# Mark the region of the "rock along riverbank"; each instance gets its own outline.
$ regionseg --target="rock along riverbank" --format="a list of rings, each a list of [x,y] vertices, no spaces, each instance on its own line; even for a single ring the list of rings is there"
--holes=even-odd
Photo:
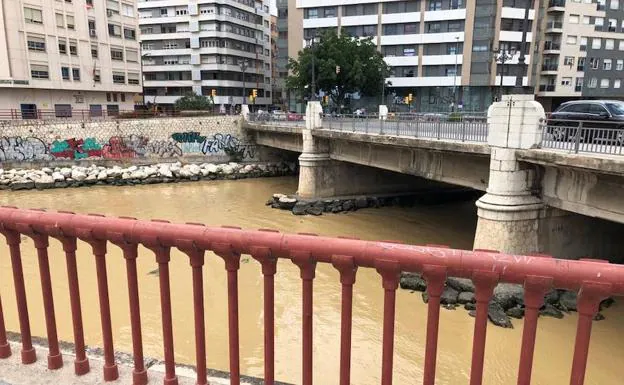
[[[507,328],[514,328],[510,318],[520,319],[524,317],[524,290],[522,285],[502,283],[497,285],[488,306],[488,318],[494,325]],[[448,277],[441,297],[441,306],[451,311],[462,305],[474,317],[476,309],[475,287],[470,279]],[[577,292],[555,289],[547,293],[544,299],[544,304],[540,310],[539,315],[557,318],[563,318],[565,314],[577,310]],[[422,292],[423,302],[428,303],[427,284],[420,274],[407,272],[402,272],[400,280],[400,288],[409,290]],[[611,297],[602,301],[600,305],[600,311],[611,306],[614,301]],[[593,320],[602,320],[606,317],[599,311]]]
[[[20,190],[77,187],[96,185],[114,185],[118,186],[208,180],[236,179],[293,175],[296,171],[296,164],[283,162],[265,163],[236,163],[232,162],[223,164],[204,163],[200,164],[184,164],[178,162],[124,167],[118,166],[106,167],[93,164],[89,166],[53,167],[44,167],[40,169],[15,169],[5,170],[0,168],[0,190]]]

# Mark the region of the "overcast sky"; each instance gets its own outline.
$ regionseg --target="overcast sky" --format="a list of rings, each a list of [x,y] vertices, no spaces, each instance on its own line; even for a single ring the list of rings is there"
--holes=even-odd
[[[277,16],[276,0],[270,0],[270,11],[271,15]]]

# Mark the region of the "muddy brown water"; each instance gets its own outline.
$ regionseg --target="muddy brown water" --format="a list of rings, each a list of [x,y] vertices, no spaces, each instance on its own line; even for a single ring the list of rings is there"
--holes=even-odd
[[[83,213],[132,216],[142,219],[158,218],[178,222],[201,222],[210,225],[237,225],[246,228],[272,228],[289,232],[310,232],[334,236],[352,236],[373,240],[393,239],[411,243],[445,244],[457,248],[471,248],[476,224],[476,211],[473,202],[406,208],[369,209],[347,214],[299,217],[266,207],[263,202],[274,192],[294,192],[297,179],[289,177],[235,181],[219,181],[127,187],[101,187],[1,193],[0,204],[31,208],[63,209]],[[371,385],[380,383],[383,292],[378,274],[370,269],[359,269],[354,291],[352,384]],[[276,379],[293,383],[301,383],[301,287],[298,268],[288,261],[280,261],[275,281]],[[339,383],[340,286],[337,272],[331,267],[318,265],[314,288],[314,382],[322,385]],[[397,298],[394,374],[395,384],[416,384],[422,381],[427,308],[418,293],[399,290]],[[240,311],[241,372],[248,375],[263,376],[263,352],[262,277],[258,263],[244,255],[239,275]],[[561,320],[540,318],[532,383],[546,385],[569,383],[577,317],[573,314]],[[621,384],[624,372],[624,307],[619,302],[605,312],[606,320],[594,323],[586,384]],[[474,320],[463,310],[441,310],[437,373],[437,385],[468,384]],[[207,361],[210,368],[228,370],[227,295],[223,260],[208,253],[204,274],[207,336]],[[174,325],[175,356],[178,363],[194,364],[194,354],[191,272],[187,256],[173,251],[170,267]],[[514,330],[488,326],[484,383],[492,385],[515,385],[523,322],[514,319]],[[140,296],[145,356],[162,358],[162,345],[158,277],[151,272],[157,267],[153,254],[142,248],[138,262]],[[116,350],[132,352],[125,266],[119,249],[111,245],[107,258],[115,346]],[[81,242],[77,252],[86,341],[90,346],[101,346],[101,336],[94,260],[88,246]],[[64,255],[57,241],[52,241],[50,253],[54,299],[60,339],[73,341]],[[32,242],[25,238],[22,247],[28,302],[33,335],[46,336],[37,262]],[[19,331],[8,250],[3,241],[0,247],[0,291],[8,330]]]

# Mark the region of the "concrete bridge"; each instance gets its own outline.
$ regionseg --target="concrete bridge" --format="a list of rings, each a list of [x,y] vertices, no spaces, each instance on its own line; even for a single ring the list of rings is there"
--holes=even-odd
[[[456,122],[404,121],[361,119],[322,119],[320,103],[309,103],[305,122],[263,122],[248,120],[244,124],[259,145],[300,153],[300,171],[298,195],[304,198],[324,198],[337,196],[412,191],[439,183],[467,187],[486,192],[477,202],[479,220],[474,247],[515,253],[548,253],[559,257],[574,258],[592,255],[613,260],[624,254],[624,243],[619,235],[624,229],[624,200],[619,198],[624,194],[624,158],[621,145],[557,142],[550,137],[544,125],[545,114],[541,105],[528,95],[510,95],[488,108],[487,121],[471,120]]]

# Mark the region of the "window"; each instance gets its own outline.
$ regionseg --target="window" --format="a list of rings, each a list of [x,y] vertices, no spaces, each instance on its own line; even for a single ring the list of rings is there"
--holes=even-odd
[[[133,5],[125,4],[122,3],[122,12],[124,16],[133,17],[134,17],[134,9]]]
[[[318,18],[318,8],[307,8],[309,9],[305,9],[305,18],[308,19],[314,19]]]
[[[580,42],[580,51],[586,51],[587,44],[588,42],[588,38],[586,37],[581,37]]]
[[[565,56],[564,59],[564,65],[573,66],[574,64],[574,59],[576,59],[572,56]]]
[[[96,45],[92,45],[91,48],[91,52],[92,58],[98,58],[98,46]]]
[[[433,23],[427,23],[427,33],[438,33],[441,31],[441,27],[440,23],[436,22],[431,22]]]
[[[602,43],[600,38],[593,38],[592,41],[592,49],[600,49],[602,44],[600,43]]]
[[[613,39],[606,39],[605,42],[605,49],[608,50],[613,50],[615,44]]]
[[[74,56],[78,56],[78,52],[77,43],[76,41],[72,41],[70,40],[69,44],[70,50],[70,54]]]
[[[325,18],[329,18],[336,17],[337,7],[325,7],[324,10],[324,16]]]
[[[597,84],[597,78],[592,78],[589,80],[588,87],[589,88],[596,88]]]
[[[55,117],[71,117],[72,115],[72,109],[71,104],[56,104],[54,105],[55,113]]]
[[[161,8],[160,11],[160,15],[163,16],[167,17],[168,15],[168,10],[165,8]]]
[[[67,15],[66,18],[66,25],[68,29],[75,29],[75,25],[74,16],[70,15]]]
[[[603,62],[603,70],[611,70],[612,68],[612,59],[604,59]]]
[[[176,16],[180,16],[187,15],[188,13],[188,8],[184,7],[186,8],[176,8],[175,12]]]
[[[111,51],[111,58],[112,60],[116,60],[123,61],[123,50],[114,48],[111,48],[110,53]]]
[[[109,34],[110,36],[121,37],[121,26],[113,24],[108,24],[108,28]]]
[[[99,69],[95,69],[93,73],[93,78],[94,82],[98,82],[97,83],[101,82],[101,74]]]
[[[590,67],[593,69],[598,69],[600,61],[599,59],[595,58],[590,58]]]
[[[617,19],[609,19],[608,23],[608,31],[611,32],[616,32],[618,23],[617,24]]]
[[[564,86],[570,86],[572,82],[572,78],[570,77],[563,77],[561,81],[561,85]]]
[[[584,71],[585,67],[585,62],[586,58],[584,57],[580,57],[578,58],[577,67],[577,71]]]
[[[609,88],[609,79],[601,79],[600,84],[600,88]]]
[[[617,80],[614,80],[613,88],[620,88],[621,86],[621,80],[619,79],[615,79]]]
[[[122,72],[113,72],[113,83],[118,84],[125,84],[125,74]]]
[[[597,30],[601,30],[604,24],[604,19],[600,17],[596,17],[594,23],[596,31]]]
[[[117,105],[112,105],[110,104],[106,106],[108,116],[114,116],[119,115],[119,106]]]
[[[80,69],[78,68],[73,68],[72,71],[72,76],[74,81],[80,81]]]
[[[24,8],[24,17],[26,22],[29,23],[39,24],[43,24],[42,11],[43,10],[25,7]],[[46,74],[46,78],[48,78],[47,76]],[[47,71],[47,66],[46,69]]]
[[[125,102],[126,100],[125,93],[120,93],[120,100],[121,102]]]
[[[624,40],[620,40],[618,44],[618,47],[620,51],[624,51]]]
[[[130,28],[124,28],[124,38],[130,40],[136,40],[136,33],[134,29]]]
[[[619,0],[611,0],[610,5],[610,9],[615,9],[616,11],[619,7]]]
[[[575,91],[578,92],[582,91],[583,84],[584,78],[582,77],[578,77],[577,79],[576,77]]]
[[[56,18],[56,24],[58,28],[64,28],[65,26],[64,22],[64,18],[63,14],[59,13],[57,13],[55,14]]]
[[[46,65],[37,65],[33,64],[30,66],[31,70],[31,77],[34,79],[49,79],[49,73],[48,66]]]
[[[63,39],[59,39],[58,44],[59,53],[62,54],[67,54],[67,44],[65,40]]]
[[[578,24],[579,22],[579,15],[574,14],[570,14],[569,17],[569,23],[574,24]]]
[[[41,37],[27,36],[27,44],[28,50],[32,51],[36,51],[45,52],[46,50],[45,38]]]
[[[61,67],[61,71],[62,79],[65,80],[70,80],[70,74],[69,67]]]
[[[442,1],[440,0],[430,0],[429,3],[429,11],[441,10],[442,8]]]
[[[588,16],[583,16],[583,24],[589,25],[590,23],[591,25],[591,18]]]
[[[567,38],[566,43],[572,45],[578,44],[577,43],[577,36],[572,35],[568,35]]]
[[[138,62],[138,52],[133,50],[126,49],[126,61],[131,62]]]
[[[622,59],[617,59],[616,64],[616,69],[617,71],[621,71],[624,70],[624,60]]]
[[[138,73],[128,73],[128,84],[135,85],[139,85],[140,83],[140,77]]]

